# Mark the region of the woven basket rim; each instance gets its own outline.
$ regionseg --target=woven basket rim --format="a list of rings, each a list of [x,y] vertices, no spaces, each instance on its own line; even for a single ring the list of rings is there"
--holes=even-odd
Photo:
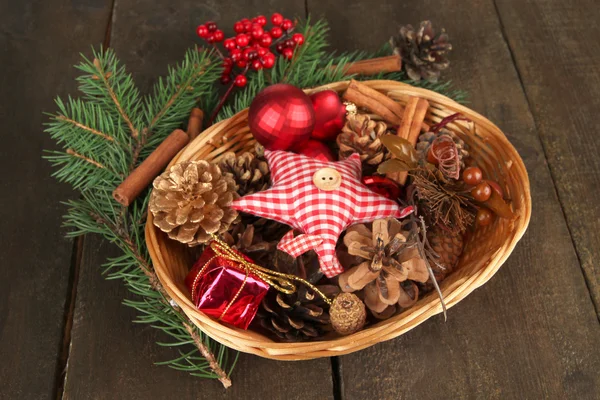
[[[172,282],[166,272],[165,245],[161,246],[161,236],[165,235],[153,225],[153,216],[149,211],[145,232],[149,252],[157,275],[166,291],[188,316],[192,322],[213,339],[231,348],[268,358],[283,360],[305,359],[346,354],[398,336],[415,327],[431,317],[442,312],[441,301],[432,298],[433,292],[426,296],[411,308],[386,320],[379,322],[351,335],[321,341],[284,343],[276,342],[258,333],[244,330],[222,324],[197,310],[185,293],[178,288],[176,282]],[[430,101],[434,110],[440,112],[460,112],[466,115],[478,126],[485,126],[490,136],[486,139],[497,141],[505,154],[504,160],[511,165],[507,168],[518,174],[519,180],[518,184],[522,191],[519,201],[522,207],[518,210],[510,236],[498,250],[485,255],[487,259],[479,260],[482,264],[486,264],[464,279],[453,283],[445,297],[447,308],[451,308],[474,290],[487,282],[507,259],[527,229],[531,216],[531,198],[529,180],[524,164],[518,153],[501,130],[485,117],[447,97],[426,89],[419,88],[400,82],[385,80],[371,80],[364,83],[391,96],[419,96]],[[170,166],[182,160],[193,159],[199,148],[209,145],[214,133],[219,132],[226,127],[245,126],[248,109],[244,109],[234,115],[211,126],[189,144],[171,161]],[[340,81],[315,88],[304,90],[308,93],[329,89],[341,91],[348,85],[349,81]],[[455,122],[460,126],[466,126],[461,122]]]

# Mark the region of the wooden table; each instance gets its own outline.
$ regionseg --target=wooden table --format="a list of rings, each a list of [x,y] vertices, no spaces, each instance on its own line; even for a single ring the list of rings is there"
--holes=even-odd
[[[190,399],[194,398],[267,399],[352,399],[445,398],[552,399],[600,397],[600,262],[600,202],[600,144],[597,119],[600,114],[600,11],[595,1],[507,0],[333,1],[254,1],[48,0],[41,2],[5,2],[0,8],[2,149],[0,272],[0,399]],[[133,324],[134,312],[120,303],[131,296],[120,283],[103,280],[98,269],[106,257],[119,253],[94,235],[75,242],[66,240],[59,224],[66,209],[58,202],[77,195],[51,179],[49,163],[41,159],[41,151],[55,146],[42,131],[43,111],[54,111],[53,96],[76,95],[74,62],[100,43],[112,46],[144,89],[196,42],[194,26],[210,18],[229,28],[237,18],[276,11],[297,16],[326,16],[331,24],[331,43],[336,50],[375,49],[396,31],[397,25],[431,19],[436,27],[446,27],[454,44],[451,69],[445,76],[470,93],[470,106],[498,124],[517,148],[529,169],[534,212],[528,232],[496,277],[450,311],[447,324],[437,316],[399,338],[344,357],[291,363],[276,362],[242,354],[233,376],[234,386],[226,392],[218,382],[203,380],[152,363],[174,357],[174,350],[154,343],[166,339],[149,326]]]

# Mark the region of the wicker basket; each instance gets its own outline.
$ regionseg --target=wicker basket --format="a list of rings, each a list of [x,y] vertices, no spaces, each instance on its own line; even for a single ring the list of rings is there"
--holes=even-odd
[[[476,230],[468,239],[458,269],[442,282],[441,287],[447,306],[452,307],[474,290],[488,281],[506,260],[525,231],[530,220],[531,204],[529,181],[524,164],[516,151],[499,128],[482,116],[446,97],[431,91],[392,81],[375,80],[364,82],[372,88],[385,93],[396,101],[405,104],[409,96],[417,96],[427,99],[431,105],[426,118],[429,123],[436,123],[448,115],[459,112],[471,119],[475,123],[455,122],[448,126],[471,147],[471,153],[486,176],[497,181],[510,199],[516,217],[513,221],[497,218],[493,224]],[[222,324],[198,311],[190,299],[190,294],[183,281],[194,261],[182,245],[170,239],[153,225],[151,212],[146,227],[146,239],[155,270],[166,291],[201,330],[214,339],[231,348],[268,358],[282,360],[299,360],[342,355],[366,348],[379,342],[395,338],[442,311],[442,306],[436,294],[432,293],[422,298],[410,309],[349,336],[315,342],[293,343],[278,343],[256,332],[246,331]],[[254,140],[247,124],[248,110],[243,110],[230,119],[222,121],[209,128],[193,141],[172,160],[171,164],[186,160],[216,160],[226,151],[242,152],[253,148]],[[312,92],[327,89],[343,92],[349,82],[338,82],[307,91]]]

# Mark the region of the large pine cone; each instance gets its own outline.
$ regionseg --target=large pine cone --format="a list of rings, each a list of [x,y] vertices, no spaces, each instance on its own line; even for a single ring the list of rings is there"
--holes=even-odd
[[[440,72],[449,67],[449,62],[445,55],[452,49],[448,36],[443,28],[439,34],[435,34],[430,21],[421,22],[419,30],[415,32],[414,28],[410,25],[402,26],[397,37],[392,37],[390,41],[395,53],[400,55],[407,73],[410,78],[417,81],[424,79],[429,81],[436,82],[439,78]]]
[[[375,168],[383,161],[390,158],[390,154],[380,141],[380,137],[386,133],[388,128],[385,122],[372,120],[368,115],[362,114],[357,114],[353,116],[349,116],[347,121],[341,132],[337,137],[336,141],[339,148],[338,155],[340,160],[346,159],[354,153],[359,153],[363,165],[363,169],[371,169]]]
[[[246,255],[259,265],[271,268],[273,256],[274,256],[278,241],[269,241],[264,239],[261,234],[260,229],[256,229],[255,225],[247,223],[242,221],[234,226],[230,231],[223,234],[223,240],[232,248]]]
[[[202,161],[186,161],[175,165],[154,180],[153,185],[154,189],[150,198],[149,207],[154,217],[154,224],[173,239],[192,246],[208,242],[211,238],[211,234],[220,234],[226,232],[238,215],[237,211],[230,207],[234,199],[238,197],[236,184],[230,175],[223,175],[217,165]]]
[[[296,293],[286,294],[271,289],[262,301],[254,321],[281,341],[292,342],[306,341],[318,338],[331,330],[330,317],[328,312],[329,306],[320,296],[302,284],[297,284]],[[292,274],[305,279],[314,284],[320,280],[322,273],[318,270],[319,266],[317,257],[312,251],[295,259],[281,251],[277,251],[274,262],[274,269],[287,274]],[[315,285],[318,289],[331,299],[340,291],[335,285]]]
[[[229,152],[224,154],[219,163],[221,169],[223,174],[231,173],[238,187],[238,194],[242,196],[264,190],[268,188],[270,181],[270,171],[267,163],[264,157],[260,157],[249,152],[246,152],[238,156],[233,152]]]

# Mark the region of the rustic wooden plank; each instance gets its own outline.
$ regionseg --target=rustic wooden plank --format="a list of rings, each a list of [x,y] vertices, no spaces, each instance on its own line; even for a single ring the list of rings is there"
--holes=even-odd
[[[570,2],[535,1],[530,2],[510,1],[499,1],[497,6],[517,68],[523,80],[524,86],[566,217],[585,276],[600,317],[600,266],[597,261],[600,256],[600,203],[596,200],[600,183],[600,144],[593,127],[598,124],[595,120],[600,109],[600,44],[591,38],[600,38],[600,29],[596,22],[600,16],[596,1],[590,0]],[[535,18],[536,24],[530,25],[531,18]]]
[[[79,399],[110,398],[142,399],[151,398],[213,398],[217,396],[234,399],[271,398],[277,399],[300,398],[332,398],[333,392],[330,363],[329,359],[295,363],[277,362],[242,354],[233,375],[233,386],[225,392],[220,383],[190,376],[185,373],[152,364],[178,356],[174,349],[158,347],[154,342],[170,340],[149,326],[132,324],[136,312],[121,305],[122,299],[131,296],[120,283],[104,281],[98,272],[98,266],[111,254],[119,254],[98,239],[86,238],[72,337],[72,343],[65,388],[65,398]],[[111,45],[124,63],[133,73],[137,82],[145,89],[158,76],[166,72],[166,64],[179,61],[187,48],[198,42],[194,34],[196,24],[213,19],[228,30],[236,19],[277,10],[287,15],[303,15],[304,3],[298,2],[276,6],[274,1],[255,1],[250,4],[240,1],[223,4],[176,1],[166,2],[139,1],[129,2],[116,2]]]
[[[78,53],[87,49],[90,43],[101,43],[108,20],[110,1],[102,0],[74,1],[50,0],[43,2],[4,2],[0,8],[0,59],[0,110],[3,144],[0,149],[0,167],[3,173],[0,183],[0,215],[2,238],[0,242],[1,265],[0,270],[0,381],[2,385],[0,397],[10,399],[24,398],[37,399],[54,397],[57,371],[63,337],[65,302],[70,291],[69,282],[72,242],[63,238],[65,232],[60,229],[61,217],[65,210],[58,202],[74,195],[66,185],[58,185],[49,177],[52,171],[48,162],[42,159],[41,150],[56,148],[48,136],[42,133],[42,124],[48,120],[41,112],[55,110],[53,101],[57,93],[62,96],[75,90],[75,71],[71,66],[78,61]]]
[[[321,2],[309,1],[309,12],[329,18],[332,26],[333,46],[339,49],[375,49],[401,24],[417,24],[424,19],[431,19],[437,27],[446,27],[454,44],[451,71],[446,75],[470,94],[471,107],[487,116],[501,127],[522,155],[530,174],[534,215],[527,233],[506,264],[491,281],[449,312],[449,320],[446,324],[441,317],[434,318],[399,338],[341,358],[342,398],[533,398],[593,398],[598,392],[600,357],[596,349],[600,343],[600,331],[546,162],[540,140],[506,44],[503,39],[493,2],[425,1],[415,2],[378,1],[377,7],[340,1]],[[525,39],[538,19],[531,14],[522,16],[523,42],[545,47],[551,52],[558,49],[541,35]],[[546,62],[532,55],[532,68],[544,69]],[[553,95],[559,98],[563,95],[557,91]]]

